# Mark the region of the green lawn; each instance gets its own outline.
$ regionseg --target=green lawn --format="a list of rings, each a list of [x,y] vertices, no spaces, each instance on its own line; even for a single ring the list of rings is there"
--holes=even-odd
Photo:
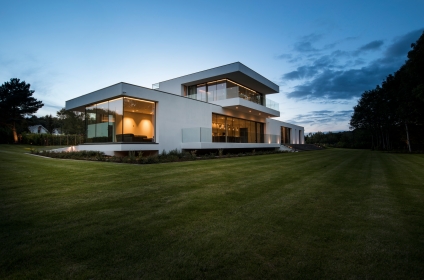
[[[25,154],[29,147],[0,145],[0,279],[7,279],[208,279],[409,279],[422,279],[424,275],[424,155],[392,154],[362,150],[333,149],[311,152],[281,154],[151,165],[137,165],[50,159]]]

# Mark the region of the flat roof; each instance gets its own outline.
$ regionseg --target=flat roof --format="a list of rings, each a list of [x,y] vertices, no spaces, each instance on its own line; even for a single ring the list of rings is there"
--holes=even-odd
[[[226,78],[234,81],[261,93],[268,94],[279,92],[279,86],[246,66],[239,62],[233,63],[213,68],[190,74],[168,80],[159,83],[159,89],[162,85],[171,84],[179,84],[189,86],[214,80],[222,79]]]
[[[138,88],[149,92],[162,94],[166,94],[172,96],[176,98],[184,98],[191,101],[198,102],[207,103],[216,106],[220,106],[215,104],[178,95],[173,94],[168,92],[157,90],[152,89],[141,86],[123,82],[120,82],[109,86],[65,101],[65,109],[68,110],[84,111],[86,106],[97,103],[116,98],[123,97],[130,97],[141,98],[137,94],[129,93],[123,91],[123,86],[130,86]],[[152,95],[151,101],[156,101],[155,95]]]

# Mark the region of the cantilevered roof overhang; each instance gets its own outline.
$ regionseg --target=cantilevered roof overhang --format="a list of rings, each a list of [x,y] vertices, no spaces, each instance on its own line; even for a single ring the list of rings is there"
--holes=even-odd
[[[176,85],[180,85],[189,86],[220,79],[229,79],[234,81],[258,92],[265,94],[279,93],[279,86],[246,66],[239,62],[235,62],[230,64],[198,72],[173,79],[165,81],[159,83],[159,89],[162,90],[167,91],[167,89],[172,87],[176,88]]]

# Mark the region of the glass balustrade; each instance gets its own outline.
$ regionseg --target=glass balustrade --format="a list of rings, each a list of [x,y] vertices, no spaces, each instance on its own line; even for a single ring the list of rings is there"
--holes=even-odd
[[[265,106],[271,109],[279,111],[279,104],[266,98],[265,99],[265,95],[255,91],[235,82],[228,79],[223,79],[221,80],[213,81],[201,84],[186,87],[186,96],[190,98],[206,102],[211,102],[226,99],[237,98],[241,98],[260,105]]]
[[[193,128],[186,128],[182,129],[182,143],[198,143],[196,142],[209,143],[213,142],[216,143],[259,143],[276,144],[280,143],[280,136],[272,134],[261,134],[249,132],[244,132],[240,134],[232,136],[228,135],[213,135],[211,128],[197,127]]]
[[[279,103],[276,102],[267,98],[266,99],[266,107],[274,110],[279,111]]]

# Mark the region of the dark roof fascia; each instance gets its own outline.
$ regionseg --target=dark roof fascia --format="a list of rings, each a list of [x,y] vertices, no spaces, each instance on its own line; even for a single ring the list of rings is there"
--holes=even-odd
[[[149,90],[158,92],[170,95],[176,97],[185,98],[189,100],[205,103],[216,106],[221,107],[220,105],[215,104],[199,100],[194,99],[184,96],[178,95],[163,91],[153,89],[137,85],[124,82],[120,82],[109,86],[105,87],[101,89],[88,93],[72,99],[70,99],[64,102],[70,101],[84,96],[86,96],[92,94],[101,90],[109,88],[118,85],[122,85],[124,84]],[[88,106],[92,104],[94,104],[107,101],[118,97],[125,97],[140,98],[136,96],[128,95],[125,91],[125,94],[123,93],[114,96],[99,100],[94,103],[89,103],[85,105],[79,106],[81,107],[76,107],[70,110]],[[153,100],[149,100],[151,101],[158,102],[154,100]]]
[[[259,76],[272,83],[277,86],[279,86],[270,80],[249,67],[238,61],[236,62],[235,62],[223,65],[216,67],[211,68],[204,70],[199,71],[189,74],[184,75],[174,78],[158,82],[159,83],[166,82],[192,75],[208,71],[224,67],[235,64],[239,64],[245,67],[255,73]]]

